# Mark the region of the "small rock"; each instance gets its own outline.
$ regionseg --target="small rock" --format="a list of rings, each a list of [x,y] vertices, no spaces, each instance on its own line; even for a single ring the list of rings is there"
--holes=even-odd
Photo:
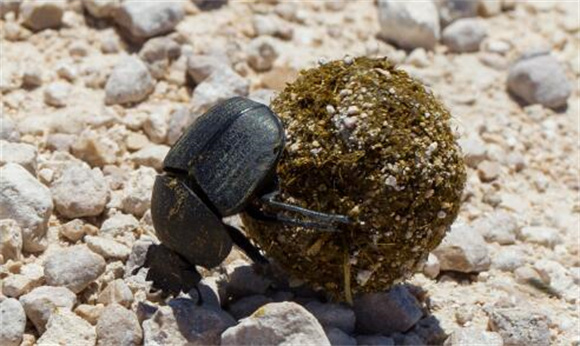
[[[244,297],[236,301],[230,305],[228,310],[233,317],[239,320],[248,316],[255,312],[259,308],[267,304],[272,302],[272,299],[262,295],[254,295],[250,296]]]
[[[69,152],[72,146],[75,142],[78,136],[68,134],[60,133],[55,133],[47,135],[46,145],[48,150],[58,151]]]
[[[74,312],[80,317],[87,321],[92,325],[96,325],[99,319],[105,308],[103,304],[92,305],[86,304],[81,304],[75,308]]]
[[[20,165],[29,171],[32,175],[36,175],[37,163],[37,150],[35,146],[29,144],[21,143],[14,143],[3,140],[0,140],[0,151],[3,153],[0,157],[0,166],[4,165],[7,163],[15,163]]]
[[[97,18],[108,18],[112,17],[119,6],[120,2],[119,0],[82,0],[82,3],[85,9],[93,16]]]
[[[2,259],[0,259],[0,264],[10,260],[20,261],[22,254],[22,231],[20,227],[16,221],[11,219],[4,219],[0,221],[0,254]]]
[[[56,107],[63,107],[67,105],[67,101],[71,89],[70,84],[63,82],[53,82],[46,87],[44,91],[44,100],[46,104]]]
[[[121,60],[114,68],[106,83],[105,90],[105,101],[106,105],[117,104],[137,103],[145,99],[154,89],[154,81],[146,65],[138,58],[134,56],[129,56]],[[129,4],[147,7],[155,3],[141,4],[127,2],[125,5]]]
[[[125,277],[131,276],[133,271],[137,268],[143,265],[145,261],[146,254],[150,245],[153,244],[153,241],[149,239],[146,239],[146,237],[142,237],[142,238],[136,241],[133,246],[125,267]]]
[[[442,42],[448,47],[451,52],[461,53],[478,51],[481,43],[487,35],[487,32],[481,20],[468,18],[469,19],[459,19],[454,22],[445,28],[442,33]]]
[[[440,263],[438,259],[434,254],[430,253],[429,254],[427,260],[424,265],[423,270],[423,274],[428,277],[432,279],[434,279],[439,275],[440,271]]]
[[[217,103],[235,96],[244,96],[248,95],[249,89],[249,82],[228,67],[223,69],[214,71],[212,74],[196,87],[192,95],[191,105],[192,107],[192,113],[197,114],[205,113],[210,108]]]
[[[517,307],[512,308],[497,308],[490,312],[489,326],[492,331],[499,333],[506,345],[550,345],[550,331],[548,325],[547,317],[540,313]]]
[[[504,344],[501,335],[495,332],[490,332],[473,328],[460,328],[462,329],[455,330],[444,343],[444,346],[476,345],[503,346]]]
[[[269,71],[272,67],[279,54],[275,46],[275,44],[272,38],[265,36],[261,36],[252,40],[248,45],[247,51],[248,57],[248,64],[256,71],[261,72]]]
[[[502,210],[498,210],[492,212],[489,214],[477,219],[471,226],[482,235],[487,242],[496,242],[502,245],[507,245],[514,244],[516,239],[516,233],[518,229],[516,218],[511,214]]]
[[[270,106],[271,101],[274,97],[275,95],[275,91],[270,89],[258,89],[249,94],[248,98],[256,102],[257,102],[267,105],[265,106]]]
[[[531,282],[546,283],[544,279],[536,270],[529,266],[525,265],[514,270],[514,274],[516,282],[523,284],[530,284]]]
[[[116,279],[108,284],[106,288],[102,291],[98,298],[98,302],[107,305],[115,303],[119,304],[125,307],[129,308],[133,300],[133,294],[129,288],[122,279]]]
[[[24,168],[18,164],[8,163],[0,168],[0,219],[12,219],[19,223],[22,230],[23,250],[29,252],[36,252],[44,250],[46,246],[46,241],[45,236],[49,218],[52,212],[53,206],[50,190],[39,182]]]
[[[558,262],[551,260],[542,259],[534,262],[534,268],[545,280],[543,281],[549,282],[551,290],[556,292],[560,296],[569,301],[572,302],[578,299],[578,287],[574,284],[574,280],[568,273],[568,272],[564,266]]]
[[[140,41],[171,31],[185,16],[183,4],[178,2],[150,2],[146,3],[130,2],[124,2],[115,14],[115,20],[119,25],[127,30],[133,40]]]
[[[499,177],[501,170],[501,166],[498,162],[485,160],[480,163],[477,167],[478,175],[482,182],[489,182],[493,181]]]
[[[563,107],[567,104],[567,100],[571,94],[571,83],[567,78],[564,70],[561,64],[553,57],[549,55],[541,55],[517,61],[510,69],[507,81],[508,90],[521,99],[527,104],[540,104],[546,107],[557,109]]]
[[[0,118],[0,140],[5,140],[11,142],[18,142],[20,139],[20,134],[17,129],[14,121],[7,116],[8,115],[3,114]]]
[[[439,18],[437,9],[435,5],[432,1],[423,2],[420,7],[415,4],[391,0],[379,0],[378,5],[379,20],[381,27],[381,36],[387,40],[394,42],[397,46],[407,49],[412,49],[420,47],[427,49],[433,49],[438,41],[440,34]]]
[[[430,62],[426,52],[424,48],[417,48],[412,51],[409,55],[406,60],[406,63],[410,64],[417,67],[422,68],[429,66]]]
[[[340,329],[336,328],[330,328],[325,330],[326,335],[329,340],[330,344],[334,346],[357,346],[357,340],[346,333]]]
[[[349,334],[354,332],[355,328],[355,314],[353,310],[344,305],[336,304],[323,304],[317,301],[313,301],[305,305],[305,308],[316,317],[320,324],[325,328],[337,328]]]
[[[293,28],[285,22],[279,18],[274,16],[258,15],[254,15],[252,23],[256,36],[272,36],[280,38],[286,40],[292,39],[293,35]]]
[[[125,143],[126,145],[128,150],[132,151],[136,151],[141,149],[145,147],[150,143],[148,138],[144,135],[141,133],[130,132],[127,136]]]
[[[16,0],[18,1],[4,1],[0,2],[0,18],[5,19],[9,13],[18,13],[21,2],[21,0]]]
[[[354,311],[356,315],[356,326],[357,332],[365,334],[383,333],[388,334],[396,332],[405,332],[414,326],[421,318],[423,313],[418,301],[404,286],[395,286],[387,292],[365,294],[355,300],[354,305]]]
[[[109,192],[108,185],[100,169],[96,168],[92,169],[85,163],[75,163],[67,165],[59,172],[53,181],[50,186],[56,208],[61,215],[70,219],[74,218],[99,215],[103,212],[109,197]]]
[[[263,295],[271,284],[270,280],[256,273],[255,268],[244,260],[236,260],[226,266],[227,287],[226,288],[228,296],[238,297],[237,298],[250,295]]]
[[[548,247],[552,248],[556,245],[562,243],[562,239],[559,233],[559,230],[551,227],[537,226],[526,226],[521,229],[518,235],[519,239],[526,242],[538,244]]]
[[[26,313],[26,315],[35,326],[39,333],[43,334],[46,329],[45,327],[50,318],[57,310],[64,311],[70,311],[76,302],[76,295],[68,289],[63,287],[42,286],[34,289],[29,293],[20,297],[20,301]]]
[[[69,64],[64,63],[60,63],[57,67],[56,71],[59,76],[69,81],[70,82],[74,82],[76,79],[78,74],[76,68],[73,66]]]
[[[486,17],[491,17],[500,14],[502,10],[502,3],[501,1],[489,0],[479,0],[478,3],[478,12],[481,16]]]
[[[80,240],[84,236],[86,232],[86,228],[84,222],[79,219],[75,219],[63,224],[60,228],[60,234],[64,237],[68,239],[73,242]]]
[[[136,152],[131,155],[131,160],[137,164],[141,166],[148,166],[160,171],[163,169],[163,162],[166,156],[170,149],[170,147],[165,145],[150,145]]]
[[[472,228],[462,224],[454,224],[449,231],[443,241],[432,253],[440,260],[441,270],[446,271],[446,270],[457,271],[466,273],[486,271],[490,266],[491,262],[485,242],[482,236]]]
[[[127,182],[123,190],[122,208],[125,213],[129,213],[134,215],[140,217],[149,209],[151,201],[151,193],[157,173],[152,167],[141,167],[131,173]]]
[[[33,65],[35,66],[31,66],[25,70],[22,76],[22,80],[23,86],[30,88],[34,88],[38,87],[43,84],[41,83],[43,82],[42,77],[42,68],[41,70],[39,66]]]
[[[85,236],[84,240],[90,249],[96,253],[102,256],[106,259],[114,259],[125,260],[129,256],[130,252],[130,248],[114,240],[100,237],[96,236]]]
[[[169,110],[165,107],[159,107],[155,109],[148,115],[143,124],[143,129],[151,141],[155,143],[161,144],[166,140],[168,129],[168,123],[167,119],[169,116]]]
[[[168,306],[160,306],[159,308],[151,318],[143,322],[144,338],[145,345],[178,345],[185,344],[210,345],[220,343],[220,336],[222,332],[236,323],[232,317],[220,309],[197,306],[193,301],[188,299],[178,298],[169,302]]]
[[[65,345],[86,346],[94,346],[96,342],[96,333],[95,328],[86,321],[75,314],[67,310],[59,310],[52,314],[46,327],[46,331],[38,340],[38,345],[41,346]]]
[[[221,345],[260,344],[267,345],[293,345],[302,344],[331,345],[322,328],[315,318],[305,309],[296,303],[288,302],[271,303],[264,306],[255,312],[249,317],[242,320],[239,324],[228,329],[222,334],[221,341]]]
[[[43,269],[39,264],[31,263],[20,268],[20,274],[11,275],[4,279],[2,287],[2,293],[7,296],[16,298],[31,291],[33,289],[43,284],[44,282],[44,274]]]
[[[105,236],[114,237],[129,233],[136,229],[139,225],[139,222],[133,215],[120,213],[116,213],[103,222],[101,226],[100,233]]]
[[[492,267],[499,270],[511,272],[524,264],[525,256],[523,252],[515,249],[507,248],[503,248],[492,258]]]
[[[478,5],[479,1],[449,0],[443,0],[438,2],[439,8],[439,12],[441,17],[441,21],[444,26],[446,26],[458,19],[463,18],[476,17],[478,10]]]
[[[357,345],[362,346],[395,346],[395,341],[391,338],[385,336],[379,335],[359,335],[356,337]]]
[[[10,298],[3,300],[0,304],[0,344],[4,346],[19,346],[23,336],[26,324],[26,316],[23,308],[19,301],[15,299]]]
[[[107,346],[108,345],[141,345],[143,338],[143,332],[135,314],[131,311],[118,304],[111,304],[105,308],[97,324],[96,329],[97,337],[98,341],[97,345]]]
[[[193,119],[187,107],[180,107],[173,111],[170,115],[168,124],[167,139],[167,144],[172,145],[176,142],[188,126],[192,123]]]
[[[188,57],[187,64],[187,69],[188,73],[196,84],[200,84],[202,82],[212,74],[216,71],[231,68],[230,63],[227,56],[219,55],[192,55]]]
[[[66,1],[60,0],[47,2],[33,1],[25,1],[20,5],[19,15],[22,20],[23,25],[35,31],[52,28],[57,28],[61,26]]]
[[[79,293],[104,272],[105,268],[105,261],[101,256],[93,252],[81,245],[77,245],[61,250],[55,252],[48,256],[44,265],[44,269],[47,283],[53,286],[65,286],[75,293]]]
[[[168,69],[171,62],[179,57],[181,50],[179,44],[170,38],[168,37],[158,37],[149,40],[146,42],[139,53],[139,55],[143,61],[147,63],[154,78],[160,79],[164,77]]]

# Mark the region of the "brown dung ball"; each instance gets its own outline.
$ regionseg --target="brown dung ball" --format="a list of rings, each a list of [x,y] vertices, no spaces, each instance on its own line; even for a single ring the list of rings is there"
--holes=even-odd
[[[440,242],[458,214],[466,176],[462,154],[449,124],[451,115],[438,99],[420,83],[385,58],[375,59],[363,57],[329,62],[317,68],[302,71],[297,80],[288,86],[272,102],[272,108],[281,118],[286,130],[287,142],[277,170],[280,180],[280,200],[320,212],[347,215],[353,220],[352,224],[339,226],[340,232],[327,232],[258,221],[243,214],[248,234],[271,257],[292,274],[316,288],[322,288],[339,300],[351,301],[354,293],[381,291],[410,276]]]

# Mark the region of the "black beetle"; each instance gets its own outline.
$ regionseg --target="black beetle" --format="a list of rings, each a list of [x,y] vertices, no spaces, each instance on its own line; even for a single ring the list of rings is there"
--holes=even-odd
[[[222,218],[242,212],[262,221],[278,222],[329,231],[336,231],[335,223],[350,223],[346,216],[320,213],[274,200],[278,192],[276,168],[285,144],[284,128],[279,118],[265,105],[240,97],[235,97],[216,105],[195,121],[176,142],[165,158],[163,168],[164,174],[157,176],[152,192],[151,209],[152,222],[162,245],[149,247],[144,266],[150,268],[146,279],[153,281],[153,287],[175,295],[196,288],[201,276],[196,270],[195,265],[210,268],[219,265],[229,253],[233,244],[238,245],[255,263],[264,264],[266,260],[241,231],[223,222]],[[267,212],[260,205],[280,212]],[[287,213],[296,213],[300,218],[293,218]]]

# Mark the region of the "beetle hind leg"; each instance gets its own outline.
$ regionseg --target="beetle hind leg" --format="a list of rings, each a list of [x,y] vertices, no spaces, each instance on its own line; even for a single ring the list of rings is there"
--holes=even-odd
[[[247,256],[254,262],[258,264],[267,264],[268,261],[259,251],[245,236],[241,231],[234,227],[226,224],[224,224],[228,233],[232,239],[235,245],[242,249]]]

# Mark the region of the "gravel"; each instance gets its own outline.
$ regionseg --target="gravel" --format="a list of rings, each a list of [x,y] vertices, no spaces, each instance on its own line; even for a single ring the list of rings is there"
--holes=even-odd
[[[143,216],[150,206],[151,191],[157,174],[154,168],[147,167],[141,167],[130,173],[129,179],[127,181],[123,190],[122,205],[122,210],[126,213],[132,214],[137,217]]]
[[[550,332],[546,316],[542,314],[529,309],[521,308],[499,308],[493,310],[490,314],[489,324],[492,331],[497,332],[502,338],[505,345],[546,345],[550,344]]]
[[[96,236],[86,236],[84,240],[87,245],[91,250],[100,255],[107,260],[111,259],[116,260],[126,260],[130,254],[131,250],[130,248],[114,240]]]
[[[26,322],[26,316],[23,308],[19,301],[15,299],[10,298],[3,300],[0,304],[0,343],[4,346],[16,346],[20,345],[25,330]]]
[[[459,53],[472,52],[478,51],[481,43],[487,34],[485,27],[481,20],[471,19],[461,19],[457,20],[445,28],[442,32],[442,42],[448,47],[451,52]]]
[[[37,165],[37,157],[38,155],[36,147],[32,145],[24,143],[14,143],[3,140],[0,140],[0,150],[2,154],[0,158],[0,167],[8,163],[14,163],[20,165],[26,169],[34,176],[36,175]]]
[[[482,236],[472,228],[466,225],[456,223],[452,226],[450,231],[446,236],[443,241],[432,253],[440,260],[440,266],[442,271],[456,271],[466,273],[486,271],[490,267],[491,261],[485,242]]]
[[[61,26],[66,1],[62,0],[57,0],[48,2],[24,1],[20,7],[19,14],[23,24],[27,27],[35,31],[53,28],[57,28]]]
[[[496,242],[502,245],[507,245],[514,244],[516,240],[516,235],[518,230],[517,219],[511,214],[501,210],[496,210],[478,219],[472,224],[473,228],[483,236],[487,242]]]
[[[150,2],[146,3],[132,2],[123,2],[118,11],[115,12],[115,21],[129,33],[129,37],[134,40],[139,41],[171,31],[184,17],[184,13],[183,4],[179,2]]]
[[[202,114],[217,103],[236,96],[247,96],[249,92],[249,85],[248,81],[229,68],[223,68],[215,71],[196,87],[192,95],[191,106],[192,112],[196,114]]]
[[[47,105],[57,107],[62,107],[66,106],[68,101],[69,95],[71,91],[71,85],[65,82],[55,82],[46,86],[44,93],[44,100]]]
[[[143,338],[143,332],[135,313],[118,304],[111,304],[105,308],[98,320],[96,328],[97,337],[98,341],[97,345],[141,345]]]
[[[113,71],[107,80],[105,87],[105,103],[109,105],[114,104],[119,104],[136,103],[146,99],[149,94],[153,91],[155,84],[153,79],[145,63],[135,56],[130,56],[122,59],[114,68]]]
[[[58,311],[70,311],[77,301],[76,295],[69,289],[62,287],[43,286],[34,289],[29,293],[20,297],[20,302],[23,307],[27,317],[34,325],[39,332],[42,333],[46,330],[46,325],[52,315]]]
[[[504,344],[501,335],[495,332],[491,332],[474,328],[463,328],[453,332],[445,342],[444,346],[474,345],[504,346]]]
[[[105,268],[105,261],[101,256],[91,251],[86,247],[82,245],[78,245],[57,251],[47,257],[44,268],[47,283],[52,286],[65,286],[75,293],[79,293],[104,272]]]
[[[1,255],[0,263],[3,263],[9,260],[20,260],[22,255],[22,231],[20,227],[16,221],[11,219],[0,220],[0,257]]]
[[[70,311],[58,310],[49,319],[46,332],[42,335],[38,341],[38,346],[46,346],[58,344],[61,345],[66,345],[91,346],[96,344],[96,333],[95,328],[83,319]]]

